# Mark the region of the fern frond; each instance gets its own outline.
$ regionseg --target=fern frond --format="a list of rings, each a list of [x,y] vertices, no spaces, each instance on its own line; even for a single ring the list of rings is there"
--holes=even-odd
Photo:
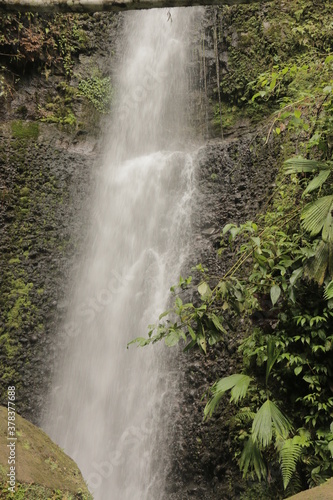
[[[324,298],[327,300],[333,299],[333,280],[325,287]]]
[[[253,421],[255,414],[249,407],[244,407],[239,410],[239,412],[231,419],[235,423],[241,424],[243,425]]]
[[[302,445],[295,443],[294,439],[287,439],[280,451],[280,456],[281,468],[283,480],[284,489],[286,489],[296,469],[297,464],[302,454]]]
[[[274,431],[276,435],[286,439],[292,427],[290,421],[285,417],[277,406],[271,401],[267,400],[258,411],[254,419],[252,426],[252,437],[254,442],[258,442],[259,446],[265,447],[269,445],[272,441]]]
[[[310,203],[306,205],[302,212],[301,217],[303,226],[306,231],[310,232],[311,236],[315,236],[322,230],[328,216],[330,216],[330,213],[333,209],[333,195],[322,197],[315,201]]]
[[[298,493],[304,488],[301,477],[297,470],[296,470],[291,479],[286,490],[285,494],[286,498],[290,498],[289,497]]]
[[[240,460],[240,469],[243,473],[243,477],[245,477],[249,469],[249,468],[253,468],[257,476],[259,481],[267,476],[267,470],[260,450],[256,443],[253,440],[251,436],[246,443],[243,450]]]

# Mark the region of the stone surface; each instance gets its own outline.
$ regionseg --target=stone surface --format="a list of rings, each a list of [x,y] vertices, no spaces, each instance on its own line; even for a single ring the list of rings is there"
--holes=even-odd
[[[67,499],[66,493],[75,494],[75,498],[92,499],[84,482],[80,471],[74,462],[40,429],[17,414],[15,420],[16,428],[15,452],[16,456],[16,483],[18,488],[25,492],[24,498],[51,498],[47,496],[36,497],[31,494],[39,486],[43,486],[43,494],[49,493],[55,490],[60,490]],[[9,452],[7,434],[7,408],[0,406],[0,498],[7,498],[5,492],[8,488],[7,481],[7,476],[9,472],[8,457]]]
[[[301,492],[300,493],[289,498],[288,500],[333,500],[333,479],[330,479],[324,484],[312,489]]]
[[[231,5],[255,3],[259,0],[146,0],[142,1],[138,0],[0,0],[0,10],[8,11],[39,12],[83,12],[112,11],[118,11],[142,9],[172,7],[184,7],[202,5]]]

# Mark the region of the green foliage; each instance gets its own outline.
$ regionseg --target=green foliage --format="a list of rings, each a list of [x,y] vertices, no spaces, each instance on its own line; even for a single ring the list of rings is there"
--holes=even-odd
[[[267,477],[267,469],[260,450],[256,442],[253,441],[251,436],[246,443],[244,447],[243,452],[240,459],[240,468],[243,472],[244,478],[249,470],[252,465],[259,480]]]
[[[204,413],[205,417],[212,416],[225,392],[231,389],[231,395],[230,402],[234,401],[236,403],[245,397],[248,389],[248,387],[251,381],[251,377],[243,374],[234,374],[220,380],[213,385],[210,391],[212,395],[211,400],[207,404],[205,408]]]
[[[52,490],[43,486],[32,484],[21,484],[17,483],[15,493],[8,492],[8,483],[4,482],[0,482],[0,498],[6,498],[9,500],[25,500],[29,498],[29,500],[92,500],[92,496],[89,494],[77,492],[78,493],[73,493],[63,490]]]
[[[81,95],[87,98],[89,102],[91,102],[95,109],[102,113],[106,113],[110,111],[110,106],[112,98],[112,91],[111,82],[109,77],[100,77],[96,76],[83,80],[81,80],[78,87],[79,91],[79,95]]]
[[[252,438],[253,442],[257,442],[260,446],[264,448],[271,444],[273,437],[273,431],[277,439],[278,438],[286,439],[291,429],[291,425],[287,418],[282,413],[276,405],[271,401],[268,398],[258,411],[253,421],[252,428]]]
[[[258,123],[275,112],[270,132],[287,136],[295,132],[299,133],[297,141],[310,147],[314,145],[327,148],[326,135],[317,130],[312,134],[314,123],[321,120],[321,110],[329,110],[331,97],[326,98],[333,88],[331,71],[333,46],[332,41],[331,2],[322,2],[319,7],[310,0],[290,0],[281,6],[278,2],[269,2],[263,7],[258,4],[228,7],[220,7],[216,26],[220,59],[225,64],[220,64],[220,90],[224,128],[233,127],[236,122],[247,117],[253,122]],[[217,98],[218,93],[214,91],[212,98],[213,125],[219,121]],[[331,124],[328,116],[325,127]]]
[[[184,342],[185,350],[197,346],[205,354],[210,346],[231,335],[234,317],[241,316],[247,321],[252,318],[253,326],[240,347],[244,361],[244,373],[231,375],[216,382],[210,390],[210,397],[205,409],[205,418],[216,412],[225,392],[231,391],[231,402],[238,404],[242,401],[248,410],[238,412],[236,426],[247,440],[238,462],[245,475],[254,471],[259,480],[267,476],[267,467],[281,467],[284,488],[291,488],[298,485],[297,475],[300,470],[307,477],[309,485],[318,484],[332,473],[330,429],[333,401],[328,384],[333,374],[333,319],[330,253],[326,251],[331,241],[331,186],[328,180],[332,165],[326,161],[292,159],[285,164],[271,207],[257,222],[249,221],[241,225],[227,224],[222,231],[223,241],[232,247],[238,258],[231,268],[214,285],[201,264],[192,270],[198,274],[196,293],[193,302],[182,303],[182,291],[192,285],[192,277],[180,280],[171,290],[175,298],[174,307],[162,314],[158,323],[150,327],[148,338],[136,340],[141,346],[164,339],[169,346]],[[325,171],[319,182],[318,176]]]

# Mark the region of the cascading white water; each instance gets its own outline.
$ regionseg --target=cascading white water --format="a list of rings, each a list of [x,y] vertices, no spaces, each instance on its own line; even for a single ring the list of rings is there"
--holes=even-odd
[[[167,9],[125,14],[124,38],[117,93],[114,99],[114,110],[108,134],[109,143],[103,167],[99,172],[93,210],[94,222],[89,240],[91,244],[81,265],[82,271],[76,284],[69,315],[63,329],[63,340],[67,348],[54,384],[49,411],[43,427],[77,462],[96,500],[156,500],[163,497],[156,461],[160,453],[154,447],[158,426],[166,377],[162,346],[150,346],[144,349],[126,348],[128,342],[139,336],[146,336],[148,324],[155,321],[167,305],[169,287],[177,280],[186,257],[190,231],[190,209],[193,169],[191,154],[184,146],[184,113],[186,90],[185,66],[187,57],[190,20],[195,13],[193,9],[174,9],[169,13]]]

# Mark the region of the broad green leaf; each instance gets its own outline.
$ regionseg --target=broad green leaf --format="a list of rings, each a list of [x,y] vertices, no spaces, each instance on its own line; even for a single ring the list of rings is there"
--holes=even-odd
[[[279,298],[281,294],[281,290],[280,286],[276,285],[273,285],[270,290],[270,296],[273,306],[275,305]]]
[[[227,334],[227,332],[226,330],[221,323],[218,317],[214,314],[212,314],[211,317],[212,320],[216,329],[220,331],[225,334]]]
[[[333,62],[333,55],[328,55],[330,56],[327,56],[325,60],[325,64],[327,65]]]
[[[272,73],[272,79],[269,87],[271,91],[275,88],[278,75],[277,73]]]
[[[302,275],[303,273],[303,267],[297,268],[299,269],[294,270],[290,278],[290,283],[293,287],[295,283]]]
[[[196,340],[196,335],[192,328],[190,328],[192,327],[188,325],[187,327],[192,339],[192,340]]]
[[[174,330],[172,330],[165,338],[165,343],[168,347],[172,347],[179,343],[179,339],[180,341],[180,336],[178,332]]]
[[[226,225],[225,225],[222,232],[223,235],[227,233],[230,229],[236,227],[235,224],[230,223]]]
[[[235,239],[238,234],[240,233],[241,229],[240,227],[234,227],[230,229],[230,232],[232,239]]]
[[[209,285],[207,283],[203,282],[198,287],[198,291],[199,293],[202,297],[205,296],[211,295],[211,291]]]
[[[259,247],[260,247],[260,238],[258,237],[251,237],[251,239],[256,246]]]
[[[207,346],[205,337],[200,337],[199,340],[199,344],[205,354],[207,354]]]
[[[168,315],[170,312],[170,310],[168,310],[160,314],[159,319],[160,320],[164,317]]]
[[[265,96],[267,92],[265,91],[261,91],[257,93],[252,97],[252,101],[256,101],[254,100],[257,99],[259,97],[263,97]]]
[[[228,290],[228,285],[226,281],[220,281],[218,285],[218,288],[221,293],[223,297],[227,294]]]
[[[295,368],[294,371],[294,372],[296,376],[300,374],[301,373],[303,368],[302,366],[299,366]]]
[[[179,308],[181,308],[181,307],[183,303],[180,297],[176,297],[175,301],[175,305]]]
[[[143,337],[139,337],[131,341],[127,344],[127,348],[131,345],[136,343],[139,345],[137,346],[143,347],[149,344],[151,340]]]

